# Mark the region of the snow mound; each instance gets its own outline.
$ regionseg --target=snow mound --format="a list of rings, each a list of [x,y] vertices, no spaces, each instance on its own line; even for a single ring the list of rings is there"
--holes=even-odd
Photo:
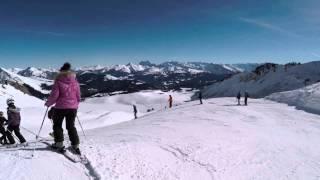
[[[295,106],[299,109],[305,110],[312,113],[320,114],[320,83],[317,83],[303,88],[291,91],[277,93],[271,94],[272,95],[266,97],[266,99],[288,104],[288,105]]]

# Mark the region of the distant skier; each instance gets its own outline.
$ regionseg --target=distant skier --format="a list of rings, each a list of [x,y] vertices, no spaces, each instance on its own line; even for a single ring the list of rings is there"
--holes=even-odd
[[[168,99],[169,104],[169,108],[172,108],[173,103],[173,99],[171,95],[169,95],[169,101]]]
[[[137,119],[137,109],[136,105],[133,105],[133,110],[135,119]]]
[[[71,143],[73,149],[76,154],[81,154],[79,147],[80,140],[75,125],[75,118],[76,120],[78,106],[81,98],[80,93],[80,87],[78,82],[76,79],[76,74],[71,71],[71,66],[69,63],[65,63],[60,69],[60,73],[56,77],[51,93],[45,105],[49,107],[55,104],[53,116],[53,123],[54,139],[55,143],[51,144],[53,148],[64,150],[64,143],[63,145],[64,138],[62,124],[64,119],[66,119],[66,126]]]
[[[26,144],[26,141],[22,134],[20,132],[20,125],[21,121],[20,108],[16,107],[12,98],[11,98],[7,100],[8,109],[7,107],[8,125],[6,135],[8,139],[10,144],[15,144],[15,141],[13,137],[13,131],[19,140],[21,144]]]
[[[198,95],[200,102],[200,104],[203,104],[202,99],[202,92],[200,90],[199,95],[199,97]]]
[[[0,144],[3,144],[4,145],[8,143],[7,140],[6,134],[5,127],[4,127],[7,122],[7,119],[2,115],[4,115],[2,111],[0,111],[0,133],[2,136],[0,138]]]
[[[237,95],[238,105],[240,105],[241,96],[241,92],[239,91]]]
[[[245,104],[247,107],[248,103],[249,94],[246,90],[245,94],[244,99],[245,97]]]

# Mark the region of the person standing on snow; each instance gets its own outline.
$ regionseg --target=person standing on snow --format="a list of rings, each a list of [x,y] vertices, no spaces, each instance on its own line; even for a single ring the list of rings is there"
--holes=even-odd
[[[173,100],[172,96],[170,94],[169,97],[169,101],[168,99],[169,104],[169,108],[172,108]]]
[[[62,124],[64,119],[66,119],[66,126],[73,150],[78,154],[81,154],[79,147],[80,142],[77,130],[75,126],[75,120],[77,116],[77,111],[81,98],[80,91],[80,87],[78,82],[76,79],[76,74],[71,71],[71,67],[70,63],[65,63],[60,69],[59,73],[55,79],[53,87],[50,95],[45,105],[45,106],[49,107],[55,104],[54,108],[53,121],[53,126],[54,140],[56,142],[52,144],[52,147],[58,149],[64,149],[64,143],[63,145],[64,138]]]
[[[249,93],[246,91],[245,94],[245,104],[247,107],[248,103]]]
[[[238,105],[240,105],[241,95],[240,90],[237,95]]]
[[[200,104],[203,104],[202,99],[202,92],[200,90],[199,95],[199,97],[198,95],[200,102]]]
[[[0,135],[1,133],[2,137],[0,137],[0,144],[7,144],[7,140],[6,133],[4,125],[7,123],[7,119],[2,115],[4,115],[2,111],[0,111]]]
[[[6,135],[8,139],[10,144],[15,144],[15,141],[12,134],[14,131],[14,133],[17,137],[19,140],[21,144],[26,144],[26,141],[22,134],[20,132],[20,125],[21,121],[20,108],[16,107],[14,104],[14,100],[10,98],[10,99],[7,100],[7,104],[8,106],[7,110],[8,124],[7,131]]]
[[[137,119],[137,109],[136,105],[133,105],[134,118]]]

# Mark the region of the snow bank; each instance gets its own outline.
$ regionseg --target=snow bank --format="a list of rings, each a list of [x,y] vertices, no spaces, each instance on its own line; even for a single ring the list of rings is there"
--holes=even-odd
[[[307,87],[291,91],[284,92],[271,94],[271,95],[266,97],[266,100],[267,99],[283,103],[285,103],[292,106],[296,106],[297,109],[301,109],[312,113],[320,114],[320,83],[316,83],[316,84],[308,86]]]

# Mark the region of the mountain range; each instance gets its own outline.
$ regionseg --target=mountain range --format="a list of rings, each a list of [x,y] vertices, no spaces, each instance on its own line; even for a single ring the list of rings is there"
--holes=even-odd
[[[99,65],[74,68],[74,70],[77,75],[78,80],[81,84],[81,88],[83,97],[89,97],[94,95],[98,96],[114,92],[122,92],[126,93],[135,92],[142,90],[160,89],[161,90],[178,90],[182,88],[201,89],[201,88],[223,80],[241,72],[249,72],[255,69],[260,64],[218,64],[202,62],[178,62],[172,61],[159,64],[155,64],[148,61],[142,61],[137,64],[129,63],[125,65],[121,65],[103,66]],[[2,69],[6,74],[11,73],[10,76],[0,78],[1,80],[12,79],[11,75],[21,79],[29,78],[38,82],[36,91],[40,85],[40,90],[49,91],[51,88],[52,81],[57,74],[59,70],[51,68],[50,69],[42,68],[29,67],[25,69],[13,68],[6,70],[7,69]],[[39,86],[39,81],[41,82]]]
[[[249,92],[251,98],[261,98],[269,95],[273,93],[293,90],[307,86],[315,83],[320,82],[320,62],[318,61],[301,64],[299,63],[277,64],[272,63],[258,64],[237,64],[231,65],[200,62],[189,62],[185,63],[179,62],[167,62],[159,64],[154,64],[148,61],[143,61],[138,64],[129,63],[125,65],[101,66],[100,65],[76,68],[74,70],[81,85],[82,96],[85,97],[112,95],[116,93],[128,93],[137,92],[143,90],[160,90],[164,91],[175,90],[179,90],[183,88],[194,89],[198,89],[202,91],[203,97],[207,98],[216,97],[232,97],[239,92]],[[0,68],[0,82],[3,84],[8,83],[23,92],[42,99],[46,98],[51,89],[54,78],[58,74],[58,69],[50,69],[29,67],[25,69],[14,68],[10,69]],[[193,98],[197,98],[197,94]]]

